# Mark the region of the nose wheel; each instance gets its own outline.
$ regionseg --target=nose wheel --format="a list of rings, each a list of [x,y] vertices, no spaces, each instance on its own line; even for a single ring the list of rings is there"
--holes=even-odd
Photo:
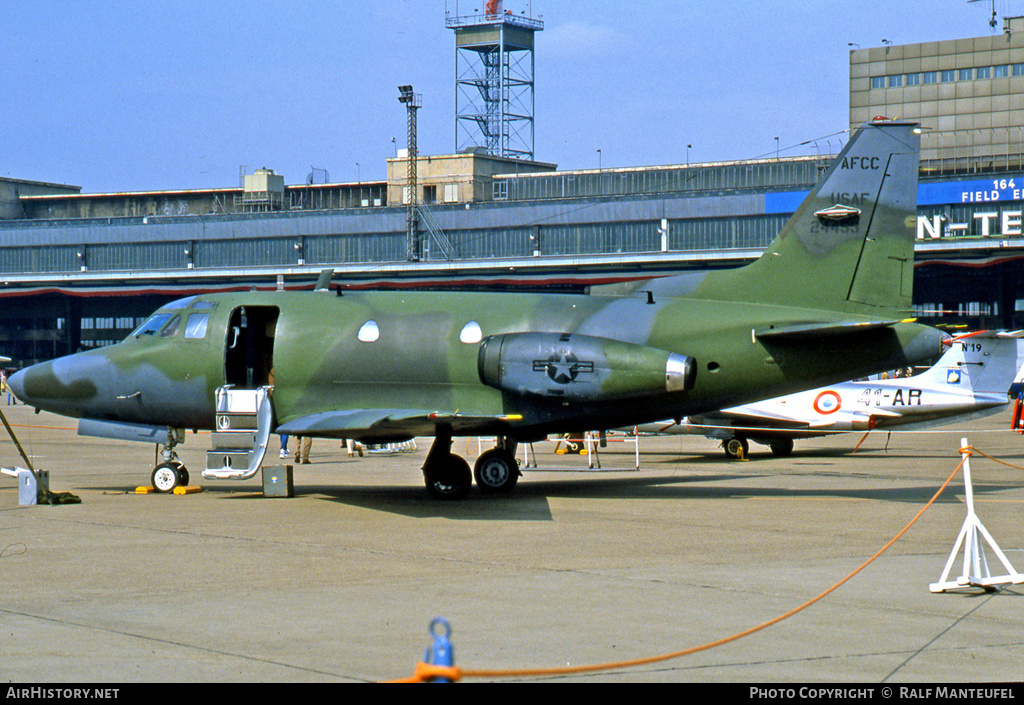
[[[176,487],[187,485],[189,480],[189,475],[187,469],[179,462],[166,462],[159,465],[154,469],[151,477],[152,485],[159,493],[171,493]]]
[[[189,473],[174,451],[175,447],[184,440],[184,431],[168,427],[168,439],[166,444],[162,446],[162,451],[157,445],[163,461],[154,468],[151,477],[152,486],[158,493],[171,493],[176,487],[188,485],[189,481]]]

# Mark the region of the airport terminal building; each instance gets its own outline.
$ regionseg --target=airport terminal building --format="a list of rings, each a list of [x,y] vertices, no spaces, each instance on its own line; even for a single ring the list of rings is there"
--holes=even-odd
[[[410,188],[408,154],[389,159],[386,181],[289,185],[270,169],[259,169],[232,188],[89,194],[77,187],[0,178],[0,352],[19,366],[120,340],[160,303],[191,293],[248,288],[311,288],[321,270],[334,269],[334,284],[350,288],[495,288],[582,291],[590,284],[661,275],[698,268],[734,267],[758,257],[832,160],[828,155],[733,162],[567,171],[550,164],[468,148],[456,154],[415,157],[415,229],[420,257],[409,260]],[[850,128],[878,116],[918,120],[923,124],[913,315],[939,323],[977,327],[1024,328],[1024,103],[1024,18],[1011,18],[998,36],[850,51]]]

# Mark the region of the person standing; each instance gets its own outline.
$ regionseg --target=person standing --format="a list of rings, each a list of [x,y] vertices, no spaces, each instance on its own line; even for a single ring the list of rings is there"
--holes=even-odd
[[[296,436],[295,454],[294,459],[295,463],[310,464],[309,455],[311,447],[312,439],[310,436],[301,437]]]

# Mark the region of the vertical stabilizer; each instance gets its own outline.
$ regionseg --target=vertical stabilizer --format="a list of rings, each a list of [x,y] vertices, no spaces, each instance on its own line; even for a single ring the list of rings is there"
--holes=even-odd
[[[739,269],[708,275],[700,293],[709,298],[740,299],[802,307],[878,315],[881,308],[904,317],[911,304],[920,136],[918,123],[878,120],[864,124],[856,133],[759,260]]]
[[[951,349],[927,372],[921,375],[933,375],[935,384],[956,382],[960,386],[976,393],[1006,394],[1024,363],[1024,348],[1019,341],[1024,335],[1024,331],[1006,332],[983,331],[979,333],[955,337],[951,342]]]

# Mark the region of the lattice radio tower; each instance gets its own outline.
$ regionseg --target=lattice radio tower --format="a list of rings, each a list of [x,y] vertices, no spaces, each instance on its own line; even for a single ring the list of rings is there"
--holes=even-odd
[[[456,39],[455,86],[456,95],[455,150],[461,152],[473,147],[484,147],[490,155],[528,160],[534,159],[534,34],[543,29],[543,21],[529,17],[530,9],[517,14],[505,9],[502,0],[486,0],[483,14],[461,15],[456,0],[454,13],[446,12],[446,27],[454,30]]]

